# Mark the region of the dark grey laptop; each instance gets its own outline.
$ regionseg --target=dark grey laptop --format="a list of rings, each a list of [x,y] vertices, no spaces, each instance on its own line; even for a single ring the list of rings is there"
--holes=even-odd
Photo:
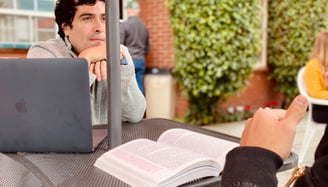
[[[72,58],[52,59],[0,59],[0,152],[91,152],[93,149],[92,130],[90,106],[89,84],[87,63],[84,59]]]

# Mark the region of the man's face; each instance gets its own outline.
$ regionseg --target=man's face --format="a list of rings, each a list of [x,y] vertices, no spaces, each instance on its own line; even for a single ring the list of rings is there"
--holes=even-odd
[[[106,38],[105,29],[105,3],[102,1],[96,1],[96,5],[92,6],[87,5],[77,6],[77,10],[73,19],[72,23],[72,27],[67,26],[63,25],[63,29],[65,34],[69,39],[76,53],[78,54],[85,49],[94,46],[100,45],[105,43],[105,36]]]

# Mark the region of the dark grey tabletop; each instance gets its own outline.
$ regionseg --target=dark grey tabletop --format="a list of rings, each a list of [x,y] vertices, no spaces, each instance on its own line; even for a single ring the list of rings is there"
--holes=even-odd
[[[95,160],[109,149],[107,148],[108,142],[106,138],[93,153],[84,154],[64,153],[66,154],[48,153],[30,153],[0,154],[0,186],[80,186],[114,186],[116,187],[121,186],[123,187],[128,185],[113,177],[93,166]],[[156,118],[154,119],[145,119],[138,123],[123,123],[122,128],[122,143],[139,138],[146,138],[156,140],[163,131],[172,128],[183,128],[191,130],[235,142],[239,142],[239,138],[207,130],[202,128],[165,119]],[[185,186],[219,186],[220,181],[220,177],[212,177],[184,185]],[[298,158],[296,154],[292,153],[280,170],[284,170],[292,168],[297,165]]]

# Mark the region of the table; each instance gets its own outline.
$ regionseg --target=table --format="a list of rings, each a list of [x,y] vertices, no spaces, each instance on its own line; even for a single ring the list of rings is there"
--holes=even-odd
[[[76,186],[80,187],[85,186],[107,186],[124,187],[128,185],[93,166],[96,159],[107,151],[108,140],[106,138],[93,153],[86,153],[82,154],[72,153],[61,154],[53,153],[30,153],[0,154],[0,186],[66,186]],[[239,142],[239,138],[216,132],[190,125],[166,119],[156,118],[152,119],[145,119],[138,123],[123,123],[122,128],[122,139],[123,143],[138,138],[146,138],[156,140],[163,131],[172,128],[183,128],[191,130],[235,142]],[[211,177],[184,185],[189,187],[196,186],[219,186],[221,177]],[[298,158],[295,153],[291,153],[290,157],[286,160],[280,171],[292,168],[297,165]],[[102,126],[97,129],[101,128],[105,131],[106,126]]]

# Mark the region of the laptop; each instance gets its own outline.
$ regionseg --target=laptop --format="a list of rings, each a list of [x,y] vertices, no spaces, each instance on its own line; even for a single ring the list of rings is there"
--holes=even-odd
[[[73,58],[52,58],[46,59],[0,59],[0,152],[41,152],[39,153],[52,152],[87,153],[92,152],[97,145],[101,142],[106,135],[105,131],[93,133],[92,130],[88,70],[88,66],[85,59]],[[96,142],[93,141],[93,134],[97,134]]]

